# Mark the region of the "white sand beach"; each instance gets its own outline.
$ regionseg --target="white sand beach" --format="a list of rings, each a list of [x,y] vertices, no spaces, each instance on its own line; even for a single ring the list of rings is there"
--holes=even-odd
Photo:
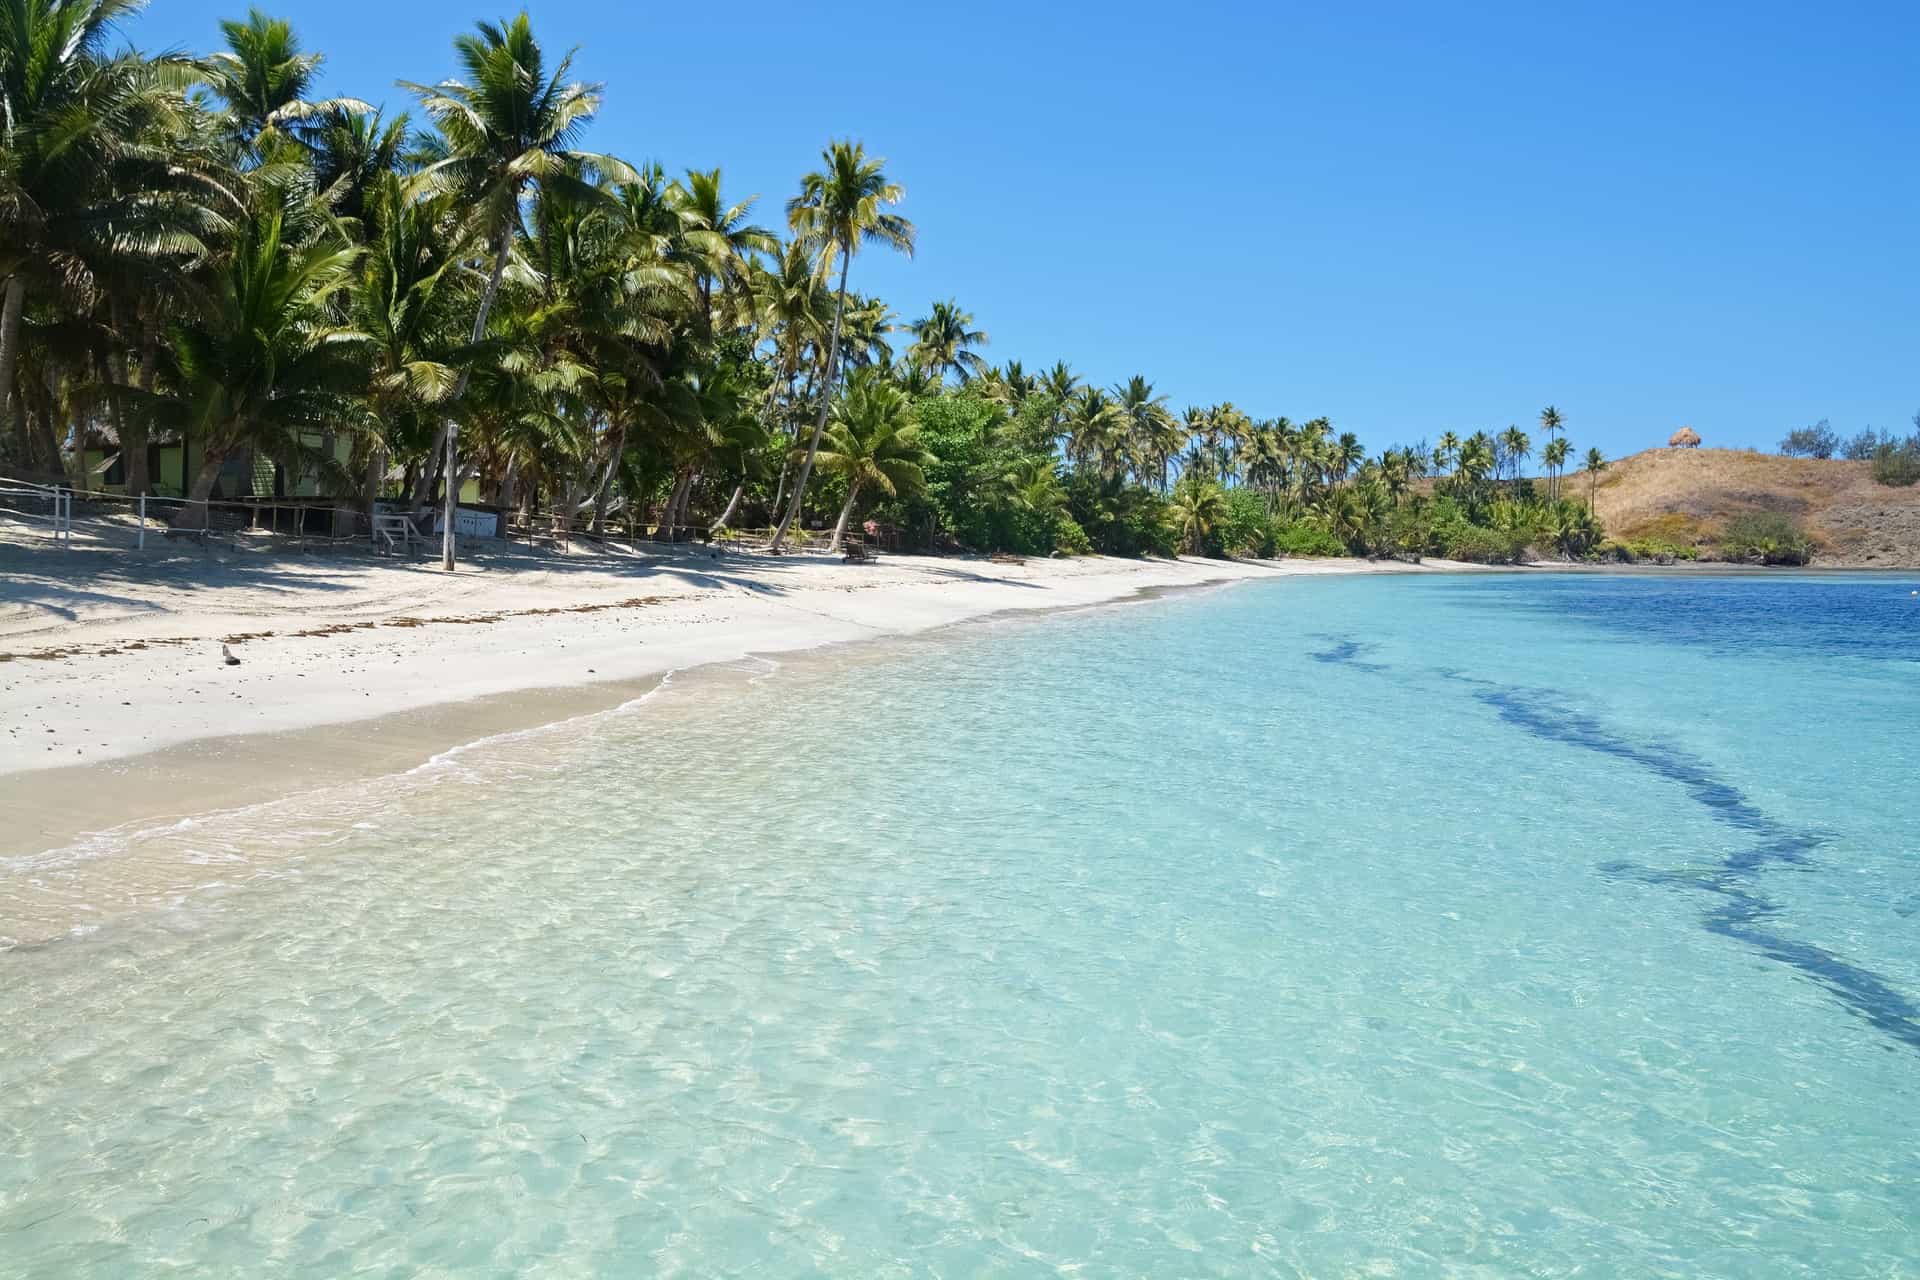
[[[191,812],[333,776],[401,769],[474,734],[542,723],[625,701],[643,681],[693,666],[915,632],[997,613],[1095,605],[1153,590],[1285,575],[1448,570],[1338,559],[1253,562],[1092,558],[999,563],[980,558],[886,556],[874,564],[696,548],[550,552],[508,547],[475,557],[450,575],[431,562],[227,547],[130,553],[15,542],[0,546],[0,809],[16,816],[0,849],[9,853],[158,811]],[[273,752],[263,735],[339,727],[326,751]],[[120,762],[107,789],[88,779],[107,762]],[[179,779],[191,773],[201,784],[185,795]],[[85,806],[71,802],[76,786],[92,793]]]

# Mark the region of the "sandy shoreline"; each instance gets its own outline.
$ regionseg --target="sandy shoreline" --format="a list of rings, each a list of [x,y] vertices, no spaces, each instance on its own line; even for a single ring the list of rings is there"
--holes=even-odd
[[[0,856],[46,849],[81,834],[174,814],[195,813],[411,767],[454,744],[607,708],[630,699],[671,670],[918,632],[999,613],[1093,606],[1153,591],[1260,578],[1341,573],[1446,570],[1351,561],[1136,561],[1103,558],[1000,564],[978,559],[889,556],[874,565],[846,565],[814,554],[779,558],[696,549],[555,553],[505,549],[446,575],[433,565],[341,556],[290,557],[236,549],[141,560],[110,552],[7,546],[0,554],[0,789]],[[223,642],[240,662],[224,664]]]

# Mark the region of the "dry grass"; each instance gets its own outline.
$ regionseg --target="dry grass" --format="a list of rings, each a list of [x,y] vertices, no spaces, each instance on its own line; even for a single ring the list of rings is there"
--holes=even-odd
[[[1832,565],[1920,566],[1920,488],[1890,488],[1873,482],[1867,462],[1789,458],[1751,451],[1652,449],[1615,462],[1603,474],[1596,496],[1597,513],[1612,536],[1704,545],[1734,515],[1751,511],[1781,512],[1802,522],[1822,546],[1816,563]]]

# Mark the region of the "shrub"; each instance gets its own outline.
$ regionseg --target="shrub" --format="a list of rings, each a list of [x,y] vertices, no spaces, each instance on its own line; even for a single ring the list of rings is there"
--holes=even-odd
[[[1722,558],[1732,561],[1766,564],[1798,565],[1808,563],[1813,553],[1812,539],[1798,522],[1783,514],[1775,512],[1748,512],[1729,519],[1719,539],[1718,549]]]
[[[1435,553],[1446,558],[1474,563],[1503,564],[1518,562],[1525,549],[1525,543],[1494,529],[1468,524],[1436,527],[1432,544]]]
[[[1831,459],[1840,446],[1839,438],[1825,419],[1814,425],[1791,431],[1780,443],[1779,452],[1785,456]]]
[[[1085,530],[1070,516],[1063,514],[1056,518],[1053,541],[1055,553],[1069,556],[1092,555],[1094,550],[1091,540]]]
[[[1630,538],[1603,544],[1596,553],[1599,558],[1617,560],[1628,563],[1643,563],[1669,564],[1679,561],[1692,561],[1698,559],[1699,551],[1695,546],[1650,538]]]
[[[1225,511],[1214,533],[1220,550],[1230,556],[1266,557],[1272,554],[1273,546],[1271,527],[1264,496],[1252,489],[1234,488],[1226,492]]]
[[[1880,484],[1896,487],[1910,487],[1920,480],[1920,435],[1896,444],[1889,442],[1879,444],[1873,456],[1872,477]]]
[[[1346,556],[1349,550],[1339,539],[1324,527],[1307,521],[1276,520],[1269,527],[1269,538],[1274,554],[1281,556]]]

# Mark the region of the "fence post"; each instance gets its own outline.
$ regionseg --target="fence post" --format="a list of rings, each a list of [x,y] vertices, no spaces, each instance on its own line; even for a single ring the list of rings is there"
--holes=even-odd
[[[139,527],[138,534],[137,549],[144,550],[144,546],[146,531],[146,515],[147,497],[144,493],[139,495],[138,502]]]

